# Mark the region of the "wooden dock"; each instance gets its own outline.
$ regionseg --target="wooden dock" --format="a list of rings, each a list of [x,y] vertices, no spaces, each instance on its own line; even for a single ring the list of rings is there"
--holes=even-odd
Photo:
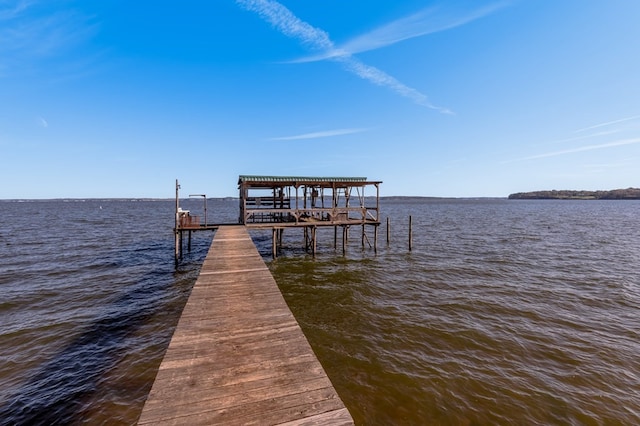
[[[138,424],[197,425],[225,424],[244,425],[250,424],[269,425],[353,425],[353,419],[336,392],[283,298],[273,277],[262,259],[244,226],[225,226],[216,231],[212,244],[165,355],[139,420]]]

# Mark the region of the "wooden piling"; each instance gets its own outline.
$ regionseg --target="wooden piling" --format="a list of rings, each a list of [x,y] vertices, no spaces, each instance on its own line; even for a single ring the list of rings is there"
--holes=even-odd
[[[316,256],[317,242],[317,228],[316,226],[312,226],[311,228],[312,240],[312,253],[314,257]]]
[[[308,227],[306,226],[304,226],[303,231],[304,235],[303,237],[304,239],[305,251],[308,251],[309,249],[309,234]]]
[[[378,230],[378,226],[374,226],[374,252],[377,253],[377,248]]]
[[[388,246],[390,243],[390,219],[388,216],[386,219],[386,242]]]
[[[272,228],[272,258],[275,260],[277,257],[277,232],[276,228]]]
[[[347,234],[347,227],[348,226],[344,225],[342,227],[342,250],[344,256],[346,253]]]

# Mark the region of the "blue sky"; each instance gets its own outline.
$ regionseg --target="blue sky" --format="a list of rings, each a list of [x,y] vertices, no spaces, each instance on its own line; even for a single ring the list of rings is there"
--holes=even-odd
[[[614,189],[640,185],[640,2],[634,0],[379,1],[361,0],[285,1],[259,0],[144,1],[0,0],[0,179],[0,198],[172,197],[176,178],[186,193],[206,193],[209,197],[236,196],[237,175],[360,176],[383,181],[381,195],[456,196],[505,196],[513,192],[549,189]]]

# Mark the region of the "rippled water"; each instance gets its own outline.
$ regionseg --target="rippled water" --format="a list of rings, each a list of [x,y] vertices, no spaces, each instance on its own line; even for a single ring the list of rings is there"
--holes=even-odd
[[[277,281],[344,400],[359,424],[640,424],[640,202],[517,202],[501,200],[404,203],[385,205],[385,213],[404,223],[391,224],[392,246],[380,249],[377,256],[350,254],[349,260],[324,254],[313,261],[296,257],[279,258],[273,265]],[[408,253],[408,211],[413,215],[414,233],[413,251]]]
[[[137,419],[167,345],[198,271],[199,263],[206,253],[208,242],[203,236],[194,240],[192,254],[178,270],[174,270],[172,229],[174,202],[124,202],[95,200],[83,202],[0,202],[0,424],[134,424]]]
[[[283,253],[276,261],[268,262],[287,300],[343,400],[358,424],[640,424],[640,202],[626,201],[385,200],[382,217],[391,217],[391,241],[387,246],[384,225],[379,229],[377,253],[361,247],[360,230],[353,227],[346,257],[333,247],[333,230],[319,232],[319,255],[314,259],[302,251],[302,232],[286,232]],[[210,240],[209,233],[196,234],[191,252],[176,271],[173,264],[173,203],[168,201],[92,201],[80,202],[0,202],[0,424],[135,424]],[[210,200],[209,211],[213,221],[234,221],[237,216],[237,201]],[[252,234],[265,258],[270,255],[270,232]],[[408,252],[408,215],[413,217],[413,251]],[[185,200],[183,206],[197,212],[201,202]]]

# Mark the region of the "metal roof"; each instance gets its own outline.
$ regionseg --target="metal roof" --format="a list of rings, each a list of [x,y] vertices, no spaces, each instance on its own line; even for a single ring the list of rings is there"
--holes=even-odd
[[[333,186],[338,186],[344,188],[351,186],[356,186],[377,185],[383,181],[367,181],[367,177],[322,177],[300,176],[260,176],[240,175],[238,179],[238,186],[245,186],[266,188],[276,186],[289,186],[312,185],[330,188]]]
[[[247,182],[254,183],[302,183],[313,184],[315,183],[320,184],[343,183],[375,183],[373,182],[367,182],[367,177],[319,177],[297,176],[265,176],[245,175],[241,175],[240,174],[238,184]]]

